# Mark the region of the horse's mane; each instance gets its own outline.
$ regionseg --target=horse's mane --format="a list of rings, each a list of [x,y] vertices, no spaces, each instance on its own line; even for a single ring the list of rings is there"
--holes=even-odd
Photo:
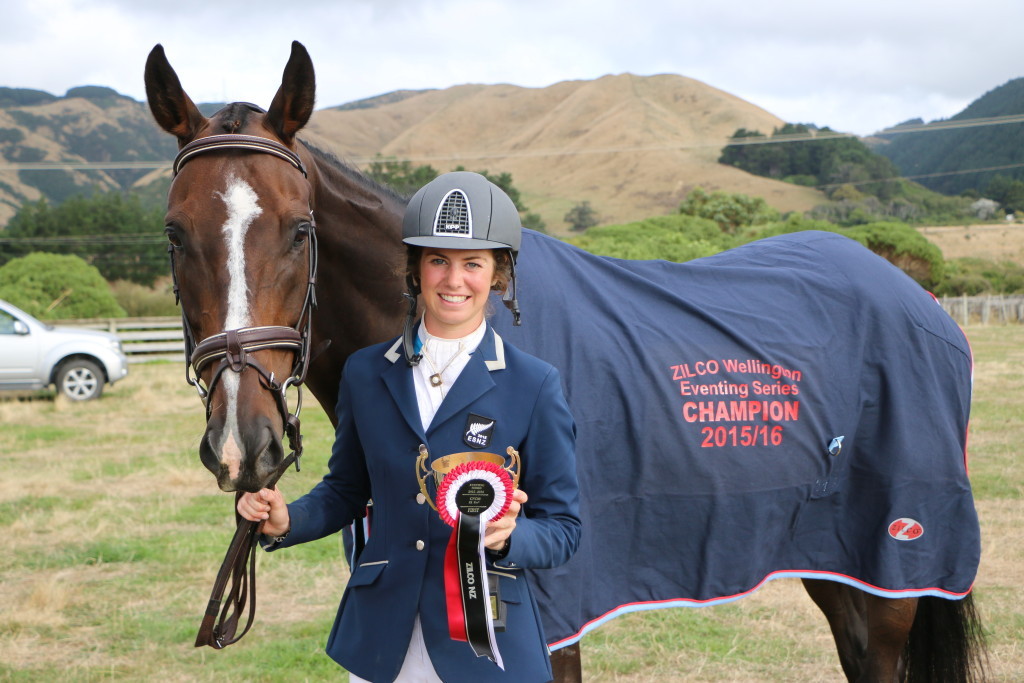
[[[374,194],[384,194],[398,202],[405,204],[409,202],[409,197],[401,195],[391,188],[372,179],[350,164],[341,160],[332,153],[317,147],[308,141],[301,139],[299,141],[316,157],[369,191]],[[225,106],[210,117],[218,122],[224,133],[232,134],[244,129],[250,115],[255,113],[264,114],[265,110],[257,105],[246,102],[234,102]]]
[[[340,159],[334,154],[317,147],[305,139],[298,140],[318,159],[326,163],[353,181],[361,185],[372,193],[377,194],[384,194],[403,205],[408,203],[409,198],[397,192],[392,188],[371,178],[352,165]]]

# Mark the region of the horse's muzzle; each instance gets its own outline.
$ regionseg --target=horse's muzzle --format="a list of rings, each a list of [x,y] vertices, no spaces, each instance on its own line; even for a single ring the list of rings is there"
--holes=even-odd
[[[261,416],[240,433],[224,430],[222,425],[209,423],[199,447],[201,461],[217,478],[218,486],[225,492],[240,491],[255,492],[265,487],[277,472],[284,456],[284,452],[281,437],[272,426],[269,419]]]

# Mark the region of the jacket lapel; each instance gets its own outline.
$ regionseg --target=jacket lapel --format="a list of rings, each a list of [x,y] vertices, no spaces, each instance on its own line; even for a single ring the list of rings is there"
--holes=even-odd
[[[495,384],[490,372],[505,369],[504,346],[500,337],[488,326],[483,339],[440,406],[428,429],[430,431],[455,416],[462,414],[479,397],[493,388]],[[426,440],[422,425],[411,371],[404,361],[401,349],[402,337],[384,354],[390,364],[381,374],[383,381],[406,422],[420,438]]]
[[[381,376],[387,388],[404,419],[417,435],[425,441],[426,437],[422,425],[413,382],[412,372],[405,362],[401,350],[402,339],[400,336],[395,344],[386,352],[385,357],[390,361],[390,365],[382,372]]]

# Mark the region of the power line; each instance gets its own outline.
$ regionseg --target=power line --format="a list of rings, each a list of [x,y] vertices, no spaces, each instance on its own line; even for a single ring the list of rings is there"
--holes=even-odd
[[[87,246],[95,244],[115,245],[120,244],[130,245],[147,244],[156,244],[166,242],[166,237],[159,233],[141,233],[125,235],[111,235],[48,236],[30,237],[0,237],[0,245],[37,244],[60,244],[74,246],[80,245]]]
[[[942,121],[924,124],[908,124],[882,130],[870,136],[865,136],[828,130],[814,130],[801,133],[732,137],[720,142],[671,143],[579,149],[541,149],[485,153],[481,154],[415,155],[404,156],[401,160],[418,161],[477,161],[493,159],[547,156],[570,156],[634,152],[672,151],[690,149],[719,148],[725,146],[780,144],[837,139],[861,139],[865,137],[899,135],[909,133],[935,132],[966,128],[971,128],[1024,123],[1024,114]],[[105,162],[71,161],[49,162],[16,162],[0,163],[0,171],[41,170],[147,170],[170,169],[171,161],[111,161]],[[348,163],[359,166],[378,161],[381,157],[352,157],[347,159]]]
[[[813,186],[814,189],[820,189],[833,188],[845,185],[852,185],[854,186],[888,182],[897,182],[901,180],[916,180],[924,178],[928,178],[989,172],[1002,170],[1006,170],[1024,167],[1024,163],[1016,163],[982,168],[923,174],[909,175],[865,180],[823,184]]]
[[[882,130],[868,137],[909,133],[928,132],[934,132],[954,129],[979,127],[1020,123],[1024,123],[1024,114],[1016,114],[992,117],[982,117],[970,119],[949,120],[918,124],[903,124]]]
[[[731,146],[785,143],[834,139],[865,138],[927,132],[938,132],[958,129],[1024,123],[1024,113],[993,117],[983,117],[972,119],[950,120],[918,124],[902,124],[895,127],[884,129],[868,136],[859,136],[855,134],[821,130],[787,134],[775,134],[769,137],[764,135],[729,138],[725,146]]]
[[[464,162],[500,159],[551,156],[570,156],[646,152],[656,152],[772,144],[784,144],[843,139],[862,139],[859,135],[828,130],[810,130],[806,132],[766,135],[755,135],[729,138],[723,143],[708,142],[625,146],[579,149],[540,149],[482,154],[426,155],[402,157],[401,161],[434,162]],[[0,171],[44,170],[160,170],[172,168],[169,161],[78,162],[73,161],[55,162],[28,162],[0,163]],[[941,121],[923,124],[904,124],[877,132],[872,136],[888,136],[1024,123],[1024,113],[1000,116]],[[914,180],[1024,168],[1024,162],[972,169],[964,169],[843,183],[816,185],[814,189],[827,189],[844,184],[859,185],[906,180]],[[348,158],[347,163],[359,167],[382,159],[379,155],[373,158],[363,157]],[[57,243],[73,243],[77,238],[32,238],[39,242],[49,239]],[[10,239],[0,239],[0,244],[12,243]],[[163,240],[162,236],[152,239],[154,243]],[[98,243],[109,244],[114,242],[98,240]]]
[[[136,169],[147,170],[171,168],[171,161],[117,161],[111,162],[67,161],[51,162],[43,161],[41,162],[16,162],[0,164],[0,171],[45,170],[132,170]]]

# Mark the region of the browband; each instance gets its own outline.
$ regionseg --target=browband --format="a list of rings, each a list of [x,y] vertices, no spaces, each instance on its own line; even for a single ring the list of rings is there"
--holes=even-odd
[[[273,140],[257,136],[234,134],[220,134],[197,139],[187,144],[180,150],[173,163],[173,175],[177,174],[187,161],[199,154],[224,149],[245,150],[266,153],[276,156],[288,162],[305,176],[308,177],[304,164],[298,155],[283,144]]]

